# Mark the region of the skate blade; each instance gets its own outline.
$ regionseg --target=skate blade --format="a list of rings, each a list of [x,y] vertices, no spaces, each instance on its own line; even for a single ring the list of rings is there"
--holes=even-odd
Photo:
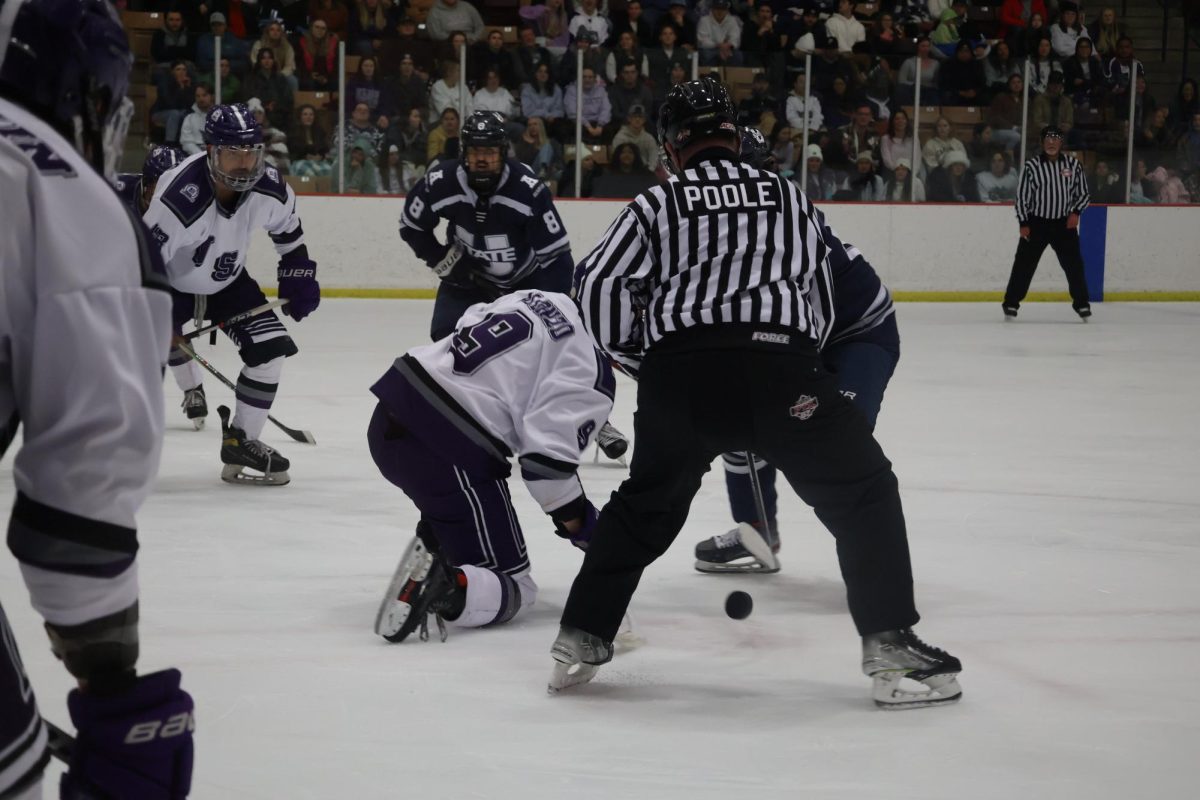
[[[221,479],[225,482],[238,485],[257,486],[284,486],[290,482],[290,477],[287,471],[260,474],[251,472],[245,472],[245,467],[241,465],[228,464],[222,469]]]
[[[765,564],[757,560],[725,563],[716,563],[697,560],[694,565],[695,569],[701,573],[710,574],[771,574],[778,573],[782,567],[776,557],[773,566]]]
[[[612,467],[618,466],[628,468],[628,464],[625,456],[621,455],[615,459],[611,459],[605,454],[606,461],[601,461],[602,450],[597,443],[594,453],[593,465]]]
[[[199,431],[205,427],[206,417],[199,417],[191,419],[192,425],[193,423],[194,430]]]
[[[387,589],[376,616],[374,628],[375,632],[391,642],[399,642],[408,635],[408,630],[403,637],[398,635],[411,614],[412,606],[409,602],[400,599],[402,592],[411,582],[417,586],[427,578],[433,563],[433,558],[418,537],[414,537],[400,560]]]
[[[949,704],[959,701],[962,696],[962,690],[957,681],[957,672],[933,676],[919,682],[928,687],[926,691],[913,691],[900,688],[900,681],[907,676],[903,670],[878,673],[873,676],[873,696],[876,704],[879,708],[887,710],[903,710]]]
[[[555,695],[565,689],[591,681],[598,670],[598,666],[589,665],[579,662],[568,664],[556,659],[547,688],[548,694]]]

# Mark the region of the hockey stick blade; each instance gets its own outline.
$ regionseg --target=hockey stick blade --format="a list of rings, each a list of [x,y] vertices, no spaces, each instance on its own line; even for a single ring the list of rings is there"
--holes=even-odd
[[[219,330],[223,330],[237,323],[282,306],[288,303],[288,299],[277,299],[234,315],[222,321],[198,329],[183,336],[184,341],[191,341],[210,332],[214,333]]]
[[[43,719],[48,731],[48,748],[51,754],[65,764],[70,765],[75,746],[75,739],[69,734],[48,720]]]

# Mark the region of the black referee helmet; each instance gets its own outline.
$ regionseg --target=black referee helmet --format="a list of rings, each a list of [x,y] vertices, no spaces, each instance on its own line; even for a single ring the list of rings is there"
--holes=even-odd
[[[739,134],[734,106],[725,87],[715,79],[707,77],[685,82],[671,89],[660,111],[658,137],[665,167],[672,173],[674,165],[672,157],[702,138],[724,136],[729,138],[731,147],[737,150]]]
[[[463,125],[460,134],[461,145],[460,160],[468,176],[468,183],[474,191],[481,195],[490,194],[498,185],[509,150],[509,142],[505,131],[504,118],[496,111],[476,111],[469,116]],[[469,150],[474,147],[499,147],[500,158],[498,168],[484,172],[473,170]]]

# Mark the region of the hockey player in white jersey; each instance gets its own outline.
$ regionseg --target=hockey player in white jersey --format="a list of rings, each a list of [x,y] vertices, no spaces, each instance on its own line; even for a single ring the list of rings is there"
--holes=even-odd
[[[66,700],[77,734],[58,796],[71,800],[110,797],[164,800],[187,797],[192,774],[192,703],[175,668],[138,676],[138,535],[135,518],[157,471],[163,432],[162,368],[169,343],[170,299],[161,262],[141,222],[125,208],[98,172],[118,162],[131,57],[125,33],[107,0],[0,0],[0,457],[23,426],[23,442],[12,463],[16,493],[6,536],[36,611],[43,617],[51,648],[78,683]],[[0,798],[41,799],[48,735],[6,618],[0,608]]]
[[[217,105],[207,114],[205,126],[206,152],[192,156],[161,178],[143,219],[159,245],[173,289],[175,336],[188,319],[221,321],[265,303],[265,298],[257,283],[244,269],[251,235],[256,228],[266,228],[279,256],[279,296],[288,301],[284,313],[299,321],[317,308],[320,298],[315,262],[309,258],[296,208],[296,196],[275,168],[265,164],[262,129],[244,105]],[[236,407],[231,424],[225,426],[221,452],[223,481],[258,485],[282,485],[288,482],[289,461],[259,439],[276,394],[285,358],[299,352],[275,312],[267,312],[226,328],[245,365],[237,381]],[[178,363],[182,354],[177,348],[172,353],[172,364]]]
[[[440,629],[445,622],[464,628],[503,623],[534,602],[537,592],[524,539],[508,490],[509,460],[515,454],[529,492],[553,521],[557,534],[585,550],[597,513],[576,475],[580,458],[611,411],[615,382],[610,366],[594,347],[571,298],[559,293],[519,290],[490,303],[469,307],[450,336],[402,355],[371,389],[379,400],[368,430],[369,447],[381,474],[411,498],[421,513],[416,536],[402,559],[377,615],[376,632],[397,643],[419,628],[425,639],[428,614],[435,615]]]

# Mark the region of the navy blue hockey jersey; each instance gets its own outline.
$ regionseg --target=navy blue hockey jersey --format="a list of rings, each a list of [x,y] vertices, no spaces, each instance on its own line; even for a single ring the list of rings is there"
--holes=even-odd
[[[822,294],[823,306],[832,305],[833,318],[824,347],[828,347],[848,341],[870,341],[892,350],[899,350],[899,334],[895,323],[893,302],[889,291],[860,251],[851,244],[843,242],[826,222],[822,231],[828,250],[829,273],[832,285],[819,271],[813,283],[814,289]]]
[[[485,278],[503,287],[512,287],[537,269],[550,267],[564,260],[568,271],[573,270],[569,239],[548,187],[522,163],[510,158],[506,163],[497,191],[490,198],[480,198],[468,185],[466,171],[457,161],[444,162],[424,176],[407,196],[400,227],[401,238],[412,247],[416,255],[432,267],[446,253],[446,245],[457,242],[476,262]],[[448,220],[447,244],[439,243],[434,232],[441,218]]]

